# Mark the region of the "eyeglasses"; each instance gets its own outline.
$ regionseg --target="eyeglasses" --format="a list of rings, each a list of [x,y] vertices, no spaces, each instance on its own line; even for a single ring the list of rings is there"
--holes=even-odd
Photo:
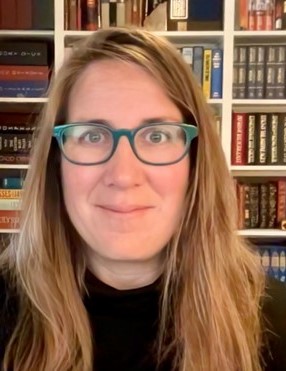
[[[75,164],[82,165],[95,165],[107,162],[115,152],[120,138],[124,136],[128,138],[131,147],[136,157],[145,164],[156,165],[160,166],[173,164],[179,162],[188,153],[191,142],[198,134],[198,130],[196,126],[180,123],[172,123],[164,122],[148,124],[140,126],[132,130],[124,129],[120,129],[116,130],[106,125],[97,123],[84,123],[78,122],[54,127],[53,131],[53,135],[57,140],[62,153],[67,160]]]

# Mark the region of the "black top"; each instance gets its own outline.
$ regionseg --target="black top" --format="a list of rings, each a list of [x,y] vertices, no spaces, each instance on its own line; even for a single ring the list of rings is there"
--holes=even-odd
[[[90,318],[95,340],[95,371],[155,371],[155,364],[152,355],[152,345],[156,335],[160,292],[159,285],[159,280],[148,286],[141,288],[121,291],[113,288],[99,281],[92,274],[88,273],[86,279],[89,295],[85,297],[84,302]],[[286,285],[271,279],[268,285],[267,292],[268,298],[263,301],[263,314],[269,324],[267,334],[268,349],[263,349],[263,359],[266,364],[264,371],[286,371]],[[7,304],[7,289],[4,282],[0,277],[0,365],[1,365],[6,344],[15,325],[17,303],[15,298],[10,298]],[[159,371],[170,371],[170,364],[165,364]]]

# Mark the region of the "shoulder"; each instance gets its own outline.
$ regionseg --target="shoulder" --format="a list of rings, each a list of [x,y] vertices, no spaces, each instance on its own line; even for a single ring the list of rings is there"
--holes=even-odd
[[[264,353],[263,357],[267,365],[266,370],[275,370],[279,371],[286,370],[286,351],[285,353],[286,345],[286,284],[268,277],[266,285],[265,295],[262,302],[262,312],[264,327]]]
[[[0,365],[4,355],[5,348],[16,324],[18,307],[18,302],[15,295],[9,287],[7,280],[0,274]]]

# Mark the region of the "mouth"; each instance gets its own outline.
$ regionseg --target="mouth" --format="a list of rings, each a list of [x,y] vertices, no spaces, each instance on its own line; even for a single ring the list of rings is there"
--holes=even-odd
[[[112,213],[125,215],[132,214],[141,213],[139,212],[144,212],[153,208],[154,207],[149,206],[133,205],[118,206],[112,205],[98,205],[98,208],[102,209],[104,211],[110,212]]]

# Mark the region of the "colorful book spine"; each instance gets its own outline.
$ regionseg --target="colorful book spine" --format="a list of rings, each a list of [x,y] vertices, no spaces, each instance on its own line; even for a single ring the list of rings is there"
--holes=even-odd
[[[211,90],[210,97],[215,99],[222,98],[222,88],[223,66],[223,50],[221,49],[213,49],[212,52],[212,58],[211,79]]]
[[[210,98],[211,90],[211,83],[212,75],[211,77],[212,71],[212,50],[208,48],[205,48],[203,54],[203,85],[202,83],[203,91],[204,95],[206,99],[209,99]]]

